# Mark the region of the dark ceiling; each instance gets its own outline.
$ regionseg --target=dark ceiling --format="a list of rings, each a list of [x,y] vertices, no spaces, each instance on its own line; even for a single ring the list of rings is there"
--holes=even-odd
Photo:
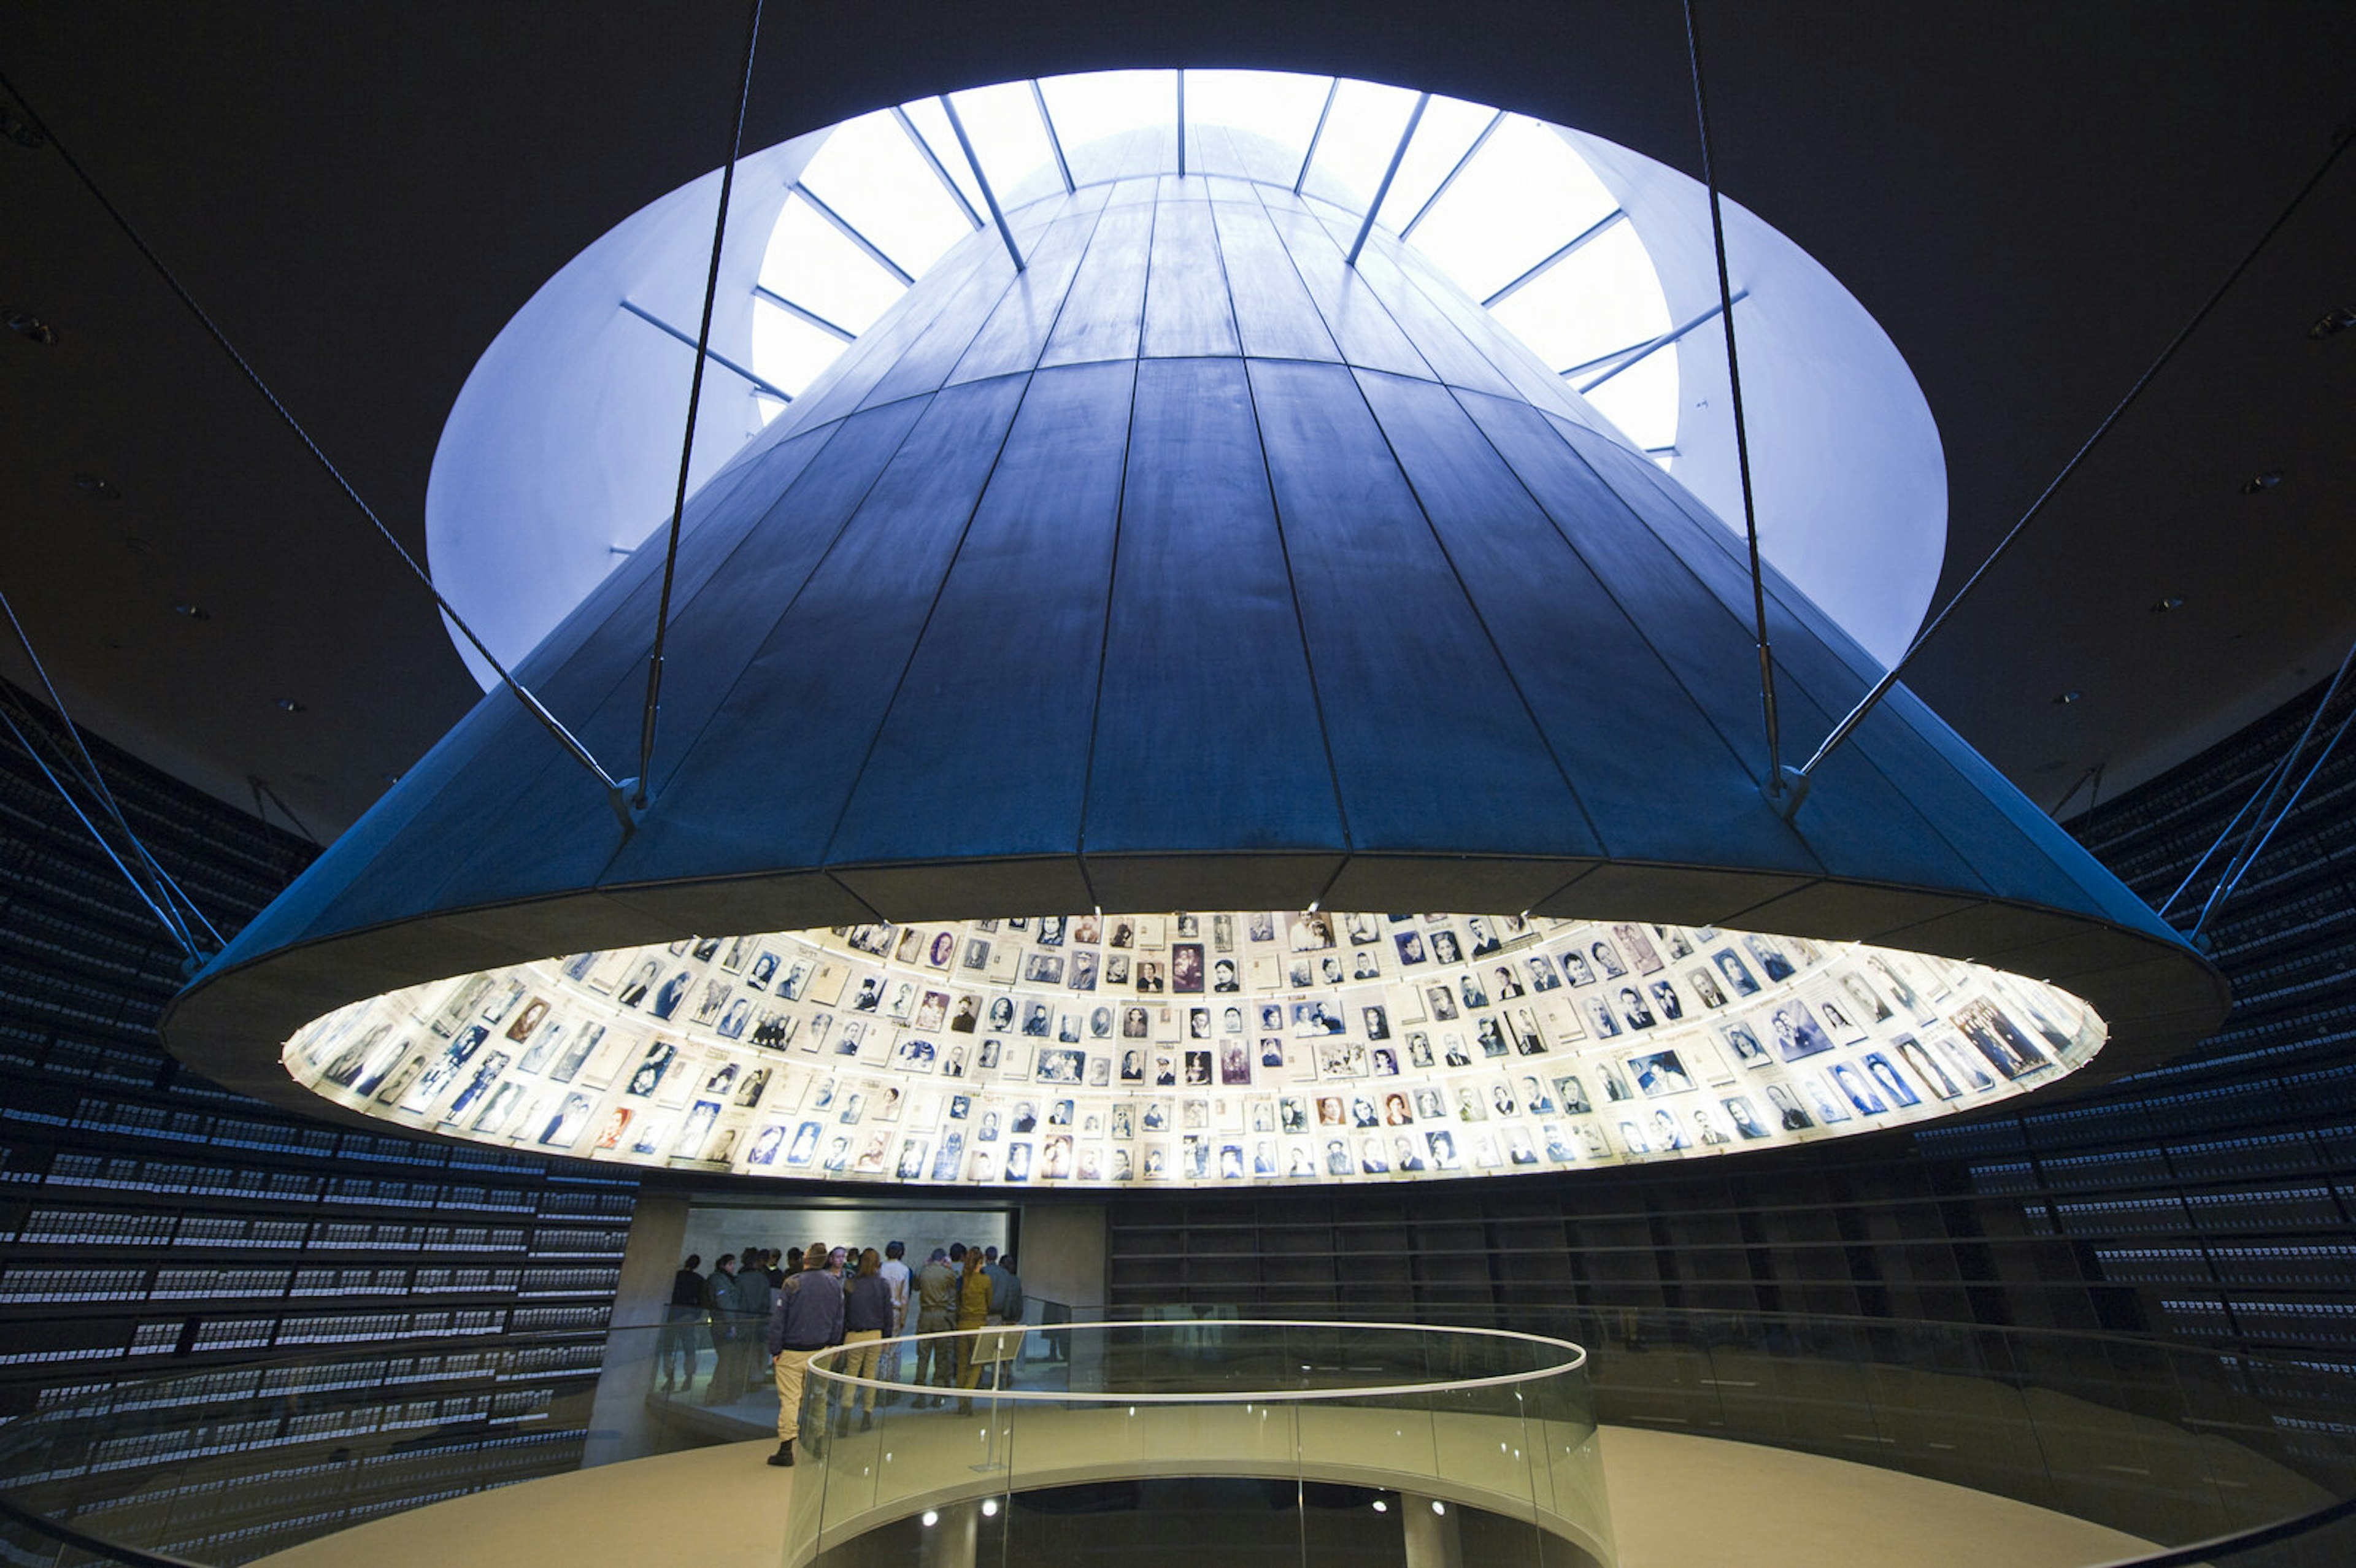
[[[413,551],[437,433],[474,359],[541,282],[616,220],[721,160],[745,13],[737,5],[399,4],[189,5],[21,0],[0,12],[0,68],[185,280]],[[2347,5],[1705,4],[1701,15],[1722,186],[1815,255],[1879,318],[1920,379],[1946,443],[1952,519],[1944,595],[1968,572],[2324,158],[2351,111],[2356,8]],[[0,141],[0,304],[49,323],[56,346],[0,335],[0,580],[80,719],[156,763],[251,808],[259,776],[323,838],[344,827],[476,699],[430,601],[185,314],[50,149]],[[2178,359],[1916,666],[1915,688],[2045,805],[2097,763],[2115,792],[2324,677],[2356,628],[2356,551],[2344,525],[2356,484],[2356,331],[2311,341],[2308,324],[2356,300],[2356,155],[2330,175]],[[1195,0],[1189,4],[827,4],[769,7],[745,144],[753,147],[921,93],[1036,74],[1127,65],[1253,66],[1347,74],[1430,88],[1582,127],[1697,173],[1690,82],[1676,0],[1548,5]],[[2255,496],[2241,486],[2265,470],[2284,482]]]

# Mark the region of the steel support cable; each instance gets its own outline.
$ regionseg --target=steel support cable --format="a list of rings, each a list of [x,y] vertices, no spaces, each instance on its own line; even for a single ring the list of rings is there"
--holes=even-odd
[[[2190,933],[2197,937],[2216,906],[2237,891],[2276,834],[2295,811],[2307,790],[2356,720],[2356,707],[2344,716],[2319,752],[2314,763],[2285,799],[2253,846],[2244,853],[2240,864],[2212,893]]]
[[[657,733],[668,627],[704,372],[710,355],[710,339],[734,175],[739,159],[760,29],[763,0],[751,0],[740,80],[740,92],[732,121],[726,161],[723,169],[691,379],[673,510],[669,524],[653,642],[649,660],[634,794],[628,805],[631,811],[646,809]],[[631,826],[627,812],[621,814],[626,833]],[[620,789],[627,786],[615,786],[618,811]]]
[[[165,906],[164,916],[187,950],[196,953],[195,934],[178,916],[177,906],[184,906],[220,947],[226,941],[188,895],[150,854],[121,809],[29,637],[5,594],[0,592],[0,609],[72,743],[73,752],[67,756],[68,771],[81,780],[132,847],[135,856],[155,881],[154,891]],[[73,765],[77,754],[80,766]]]
[[[2356,655],[2356,646],[2351,645],[2317,709],[2282,763],[2244,837],[2244,844],[2229,861],[2195,920],[2190,934],[2198,935],[2219,903],[2232,895],[2303,795],[2356,717],[2356,707],[2344,716],[2309,769],[2286,797],[2280,790],[2339,690]]]
[[[2005,554],[2168,364],[2334,167],[2356,133],[2356,121],[2335,130],[2331,147],[2319,165],[2216,288],[2140,375],[1983,561],[1913,638],[1900,657],[1826,737],[1807,763],[1797,771],[1798,794],[1803,794],[1816,767],[1853,732],[1868,713],[1884,699],[1919,651]]]
[[[438,608],[461,633],[508,688],[569,753],[596,776],[613,798],[618,799],[619,785],[586,749],[489,649],[434,584],[432,578],[356,489],[227,335],[59,139],[5,72],[0,72],[0,88],[12,96],[71,172],[137,251],[297,438],[348,500],[430,593]]]
[[[1719,311],[1726,347],[1751,577],[1753,592],[1754,633],[1759,664],[1762,717],[1768,760],[1764,792],[1771,801],[1782,801],[1786,789],[1780,752],[1780,725],[1773,679],[1772,657],[1768,631],[1762,568],[1737,349],[1737,339],[1722,214],[1722,201],[1716,176],[1703,68],[1692,0],[1682,0],[1697,112],[1704,179],[1709,205],[1719,299]],[[1796,807],[1796,795],[1785,812]]]
[[[49,765],[41,758],[28,736],[18,726],[14,716],[0,708],[0,725],[5,725],[36,767],[39,769],[137,896],[190,960],[201,960],[202,955],[180,923],[159,904],[155,896],[123,859]]]
[[[2324,696],[2288,751],[2266,773],[2249,796],[2165,901],[2157,906],[2157,912],[2164,917],[2211,859],[2241,827],[2244,817],[2257,812],[2241,838],[2244,846],[2256,834],[2281,787],[2343,681],[2352,661],[2356,661],[2356,645],[2352,645],[2325,688]],[[2242,856],[2239,845],[2220,874],[2219,887],[2230,879],[2234,862]]]

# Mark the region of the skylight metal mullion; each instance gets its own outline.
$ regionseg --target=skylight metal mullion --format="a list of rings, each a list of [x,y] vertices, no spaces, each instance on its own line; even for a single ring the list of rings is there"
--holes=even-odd
[[[1016,271],[1020,272],[1025,270],[1025,262],[961,119],[949,95],[943,92],[937,98],[981,192],[985,203]]]
[[[1400,231],[1400,240],[1405,240],[1447,192],[1506,118],[1506,112],[1499,109]]]
[[[1354,267],[1376,221],[1376,215],[1384,203],[1432,95],[1427,91],[1419,95],[1413,107],[1384,174],[1366,209],[1362,224],[1345,257],[1345,266]]]
[[[756,373],[736,363],[707,346],[703,351],[709,359],[749,382],[765,393],[790,405],[792,395]],[[698,347],[696,338],[624,297],[619,303],[621,309],[691,349]]]
[[[1186,174],[1185,73],[1183,67],[1175,70],[1176,165],[1178,176],[1183,180]]]
[[[1483,301],[1483,308],[1492,308],[1544,274],[1628,217],[1624,208],[1615,208],[1612,211]]]
[[[1029,80],[1030,91],[1044,131],[1051,149],[1059,174],[1067,194],[1074,192],[1076,187],[1057,132],[1038,80],[1034,78]]]
[[[855,341],[857,334],[801,305],[765,285],[755,283],[753,292],[755,297],[787,312],[801,321],[847,344]]]
[[[1292,194],[1297,197],[1301,194],[1314,160],[1339,90],[1341,79],[1336,76],[1330,80],[1328,91],[1308,144],[1301,167],[1292,187]]]
[[[906,136],[972,227],[977,229],[983,227],[983,220],[903,107],[894,105],[890,112]]]
[[[1669,347],[1718,316],[1722,307],[1715,303],[1704,312],[1656,337],[1558,372],[1565,379],[1599,365],[1611,364],[1609,370],[1573,389],[1582,395],[1613,379],[1664,347]],[[1738,304],[1749,297],[1747,288],[1734,292],[1730,302]]]
[[[905,286],[913,286],[914,277],[872,241],[854,225],[836,212],[805,186],[797,182],[789,187],[792,194],[799,196],[814,211],[876,263],[889,272]]]

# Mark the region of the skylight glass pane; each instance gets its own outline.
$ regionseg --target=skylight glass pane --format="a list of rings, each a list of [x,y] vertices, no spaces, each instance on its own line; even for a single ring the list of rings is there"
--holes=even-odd
[[[838,339],[805,323],[789,313],[756,297],[754,303],[752,328],[753,368],[768,381],[797,396],[847,347]]]
[[[1150,125],[1174,125],[1174,72],[1166,70],[1124,70],[1044,78],[1039,83],[1076,183],[1088,183],[1115,176],[1120,145],[1106,141]],[[1190,101],[1194,94],[1194,73],[1189,73]]]
[[[1591,404],[1642,448],[1672,444],[1676,439],[1679,410],[1677,349],[1666,347],[1587,395]]]
[[[755,414],[755,429],[764,428],[788,406],[781,401],[755,391],[752,395],[752,400]]]
[[[853,334],[863,330],[905,292],[899,281],[824,219],[798,192],[789,195],[765,255],[759,278],[761,285]],[[798,389],[791,382],[781,382],[788,391]]]
[[[984,199],[946,115],[936,100],[929,98],[908,102],[902,107],[917,132],[967,198],[976,214],[987,221]]]
[[[889,112],[880,112],[838,126],[804,171],[801,183],[913,276],[919,274],[970,229],[966,219]]]
[[[1496,113],[1493,108],[1435,96],[1428,106],[1377,219],[1395,231],[1409,221]]]
[[[1655,336],[1673,325],[1648,257],[1631,225],[1620,223],[1493,307],[1495,317],[1522,338],[1550,368],[1560,369]]]
[[[1027,83],[1002,83],[991,87],[955,93],[950,96],[1001,208],[1011,208],[1061,188],[1061,180]]]
[[[1407,90],[1345,79],[1337,91],[1305,190],[1361,214],[1368,205],[1397,147],[1418,94]]]
[[[1331,83],[1330,78],[1275,72],[1190,69],[1186,75],[1188,115],[1190,122],[1223,124],[1245,133],[1236,146],[1254,177],[1290,185],[1297,175]]]
[[[1485,299],[1612,210],[1616,204],[1585,163],[1560,137],[1538,123],[1515,116],[1505,122],[1417,230],[1411,240],[1477,299]]]

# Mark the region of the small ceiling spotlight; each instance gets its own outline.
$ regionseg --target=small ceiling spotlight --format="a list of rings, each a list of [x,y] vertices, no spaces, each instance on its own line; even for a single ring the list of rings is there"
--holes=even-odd
[[[2356,326],[2356,306],[2341,306],[2328,312],[2309,326],[2307,333],[2310,339],[2319,340],[2334,336]]]
[[[2185,601],[2179,596],[2170,595],[2154,603],[2149,608],[2154,614],[2169,613],[2183,607]]]
[[[275,706],[281,710],[289,713],[297,713],[306,710],[306,705],[293,698],[282,697],[276,700]]]
[[[9,330],[41,346],[55,346],[58,336],[48,324],[28,311],[10,307],[0,315]]]
[[[932,1528],[937,1524],[939,1516],[937,1510],[926,1509],[921,1517],[921,1525],[926,1528]]]
[[[2074,704],[2082,699],[2083,693],[2076,689],[2070,689],[2060,693],[2051,699],[2056,706],[2065,706]]]
[[[1000,1509],[996,1499],[985,1499],[981,1505],[980,1510],[984,1517],[994,1517]]]
[[[1436,1515],[1445,1515],[1446,1509],[1444,1503],[1435,1499],[1430,1504],[1431,1511]]]
[[[2254,496],[2275,489],[2282,484],[2284,475],[2280,470],[2268,470],[2254,475],[2240,487],[2243,495]]]
[[[1387,1504],[1386,1500],[1377,1499],[1373,1501],[1371,1506],[1374,1512],[1382,1513],[1387,1511]]]
[[[93,498],[109,501],[120,501],[123,496],[119,488],[102,476],[93,473],[82,472],[74,475],[74,484]]]
[[[47,144],[47,137],[28,122],[5,107],[0,107],[0,134],[27,149],[39,149]]]
[[[189,619],[198,621],[206,621],[211,618],[209,613],[200,605],[192,601],[177,602],[173,606],[175,613]]]

